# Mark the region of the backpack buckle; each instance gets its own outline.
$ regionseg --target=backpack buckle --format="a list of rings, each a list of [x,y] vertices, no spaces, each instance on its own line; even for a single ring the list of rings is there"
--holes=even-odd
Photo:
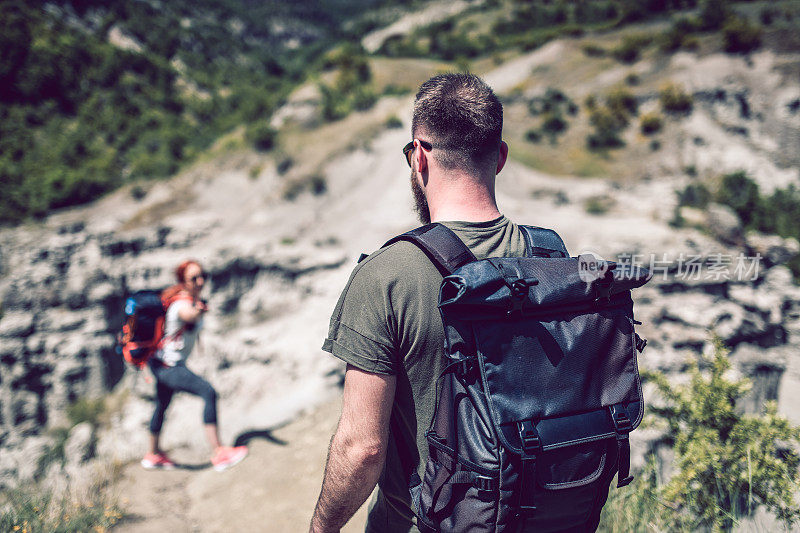
[[[519,433],[522,444],[522,448],[526,455],[533,455],[541,447],[541,443],[535,427],[530,420],[525,420],[517,423]]]
[[[473,487],[477,488],[477,495],[479,499],[491,498],[493,493],[495,489],[495,480],[491,477],[479,475],[475,475],[473,483]]]
[[[632,427],[631,421],[626,412],[621,405],[615,405],[611,407],[612,421],[618,438],[626,438],[628,433],[631,431]]]
[[[647,340],[642,338],[637,334],[635,334],[635,339],[636,349],[641,353],[642,353],[647,344]]]

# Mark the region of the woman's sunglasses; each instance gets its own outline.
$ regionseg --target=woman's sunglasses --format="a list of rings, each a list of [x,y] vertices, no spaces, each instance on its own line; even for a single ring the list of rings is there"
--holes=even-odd
[[[412,160],[411,160],[414,149],[414,140],[405,145],[402,150],[408,165],[411,169],[412,165]],[[419,141],[421,147],[429,152],[434,146],[429,142],[418,139],[415,139]]]
[[[199,278],[200,279],[201,278],[205,280],[207,278],[207,274],[205,272],[201,272],[201,273],[196,275],[189,278],[189,281],[196,284]]]

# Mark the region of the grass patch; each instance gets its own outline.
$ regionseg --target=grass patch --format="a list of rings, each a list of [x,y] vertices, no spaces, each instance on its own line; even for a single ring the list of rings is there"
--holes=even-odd
[[[588,198],[584,203],[584,207],[586,212],[591,215],[601,215],[605,214],[613,208],[616,202],[612,197],[605,195],[597,195]]]
[[[29,486],[24,488],[14,489],[5,492],[0,498],[0,531],[12,533],[17,532],[37,533],[42,532],[65,533],[106,532],[124,517],[124,512],[115,499],[108,497],[105,487],[94,487],[83,497],[79,499],[68,496],[57,497],[51,492],[36,486]]]
[[[692,96],[685,92],[682,86],[674,83],[667,83],[659,90],[659,101],[664,112],[674,114],[687,114],[691,113],[693,106],[693,101]]]
[[[647,113],[641,116],[640,121],[640,131],[645,135],[652,135],[658,133],[663,128],[663,119],[661,115],[655,112]]]
[[[327,192],[327,184],[325,179],[321,174],[311,174],[295,179],[289,180],[285,185],[283,189],[282,196],[283,200],[293,201],[305,192],[309,192],[315,196],[319,196]]]
[[[652,36],[645,34],[634,34],[624,36],[620,44],[615,47],[611,50],[611,55],[616,59],[621,62],[628,64],[636,62],[641,56],[643,50],[652,43]]]

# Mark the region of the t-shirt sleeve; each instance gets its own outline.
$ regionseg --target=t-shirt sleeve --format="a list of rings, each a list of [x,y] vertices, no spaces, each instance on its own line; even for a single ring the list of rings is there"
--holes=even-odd
[[[386,275],[382,275],[378,264],[367,259],[356,267],[338,301],[331,318],[328,335],[322,348],[338,358],[367,372],[393,375],[398,371],[397,364],[396,336],[393,332],[396,323],[391,307],[389,290],[390,280]]]

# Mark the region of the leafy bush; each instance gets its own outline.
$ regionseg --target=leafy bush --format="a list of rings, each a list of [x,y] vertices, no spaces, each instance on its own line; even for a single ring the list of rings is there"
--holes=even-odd
[[[393,129],[402,128],[403,126],[402,120],[400,120],[396,115],[392,115],[388,117],[384,123],[384,126],[389,129]]]
[[[727,0],[704,0],[701,5],[699,18],[701,29],[708,30],[719,30],[730,15],[730,9]]]
[[[693,101],[691,95],[687,94],[680,85],[669,83],[662,87],[659,93],[659,99],[663,110],[668,113],[681,114],[690,113],[693,106]]]
[[[622,120],[623,116],[626,120],[629,115],[636,115],[638,108],[638,103],[636,98],[632,92],[622,86],[617,86],[610,91],[606,96],[606,104],[610,110]]]
[[[568,129],[569,123],[564,116],[566,114],[574,116],[578,110],[577,105],[561,90],[554,88],[548,88],[543,96],[530,99],[528,103],[528,110],[531,115],[543,117],[539,130],[531,129],[526,132],[526,139],[532,142],[540,142],[542,135],[549,136],[551,143],[555,143],[558,136]]]
[[[542,133],[538,130],[540,129],[532,128],[525,131],[525,137],[528,141],[533,143],[537,143],[541,142],[542,138]]]
[[[542,131],[554,137],[557,135],[566,131],[568,124],[559,113],[548,113],[544,118],[542,125]]]
[[[590,196],[584,203],[584,207],[587,213],[593,215],[601,215],[606,213],[616,204],[612,197],[605,195]]]
[[[699,29],[700,24],[696,19],[685,17],[680,17],[674,20],[671,27],[659,36],[659,47],[662,52],[671,53],[676,51],[682,48],[687,49],[693,49],[697,47],[697,40],[692,34]]]
[[[622,42],[611,51],[613,57],[622,62],[627,63],[632,63],[640,59],[641,51],[649,45],[652,41],[652,37],[645,34],[636,34],[634,35],[627,35],[623,37]]]
[[[724,47],[726,51],[730,53],[745,54],[757,49],[761,44],[762,28],[756,24],[751,23],[745,18],[736,16],[729,18],[722,28]]]
[[[328,121],[338,120],[346,116],[353,110],[365,110],[371,108],[377,100],[377,95],[371,84],[372,74],[365,52],[359,45],[348,45],[342,47],[338,52],[330,57],[328,63],[331,68],[336,68],[336,77],[332,86],[321,82],[319,86],[322,99],[321,112],[323,118]]]
[[[327,190],[327,184],[324,176],[317,174],[310,174],[287,182],[283,189],[282,195],[284,200],[293,201],[304,192],[311,192],[315,197],[324,194]]]
[[[590,124],[594,127],[594,131],[587,137],[587,144],[590,149],[597,150],[620,147],[625,144],[619,136],[628,125],[632,116],[637,112],[638,104],[635,95],[623,86],[618,86],[610,91],[605,97],[602,105],[598,104],[597,99],[594,95],[587,96],[585,104],[590,114]]]
[[[744,226],[749,226],[753,222],[758,221],[760,199],[759,186],[742,171],[738,171],[722,176],[721,182],[715,196],[715,201],[730,207],[736,212]]]
[[[576,2],[573,11],[573,16],[576,23],[585,24],[604,22],[616,19],[619,15],[619,11],[616,3],[611,1],[600,1],[596,2]]]
[[[722,341],[716,338],[713,357],[704,362],[709,371],[701,371],[696,361],[689,364],[690,382],[684,385],[672,386],[664,375],[654,372],[644,372],[644,378],[654,383],[665,403],[651,410],[660,424],[666,427],[668,443],[673,444],[678,471],[658,492],[660,500],[670,508],[661,507],[670,523],[666,529],[694,530],[710,528],[716,530],[731,531],[738,517],[749,515],[759,507],[766,507],[789,527],[798,522],[800,513],[794,494],[800,478],[800,457],[796,450],[800,442],[800,430],[778,413],[776,403],[768,402],[764,416],[742,415],[736,404],[751,387],[748,379],[731,379],[726,376],[731,364]]]
[[[266,152],[274,148],[277,132],[265,121],[249,125],[244,136],[257,150]]]
[[[711,200],[712,195],[708,189],[702,184],[688,184],[683,190],[678,192],[678,205],[699,208],[705,208]]]
[[[640,119],[640,129],[643,134],[650,135],[657,133],[662,129],[663,123],[662,115],[653,112],[642,115]]]
[[[589,57],[604,57],[607,53],[605,48],[593,43],[586,43],[582,48],[583,53]]]
[[[626,75],[625,80],[624,80],[626,85],[632,86],[636,86],[640,84],[641,80],[639,76],[635,73],[630,73]]]

